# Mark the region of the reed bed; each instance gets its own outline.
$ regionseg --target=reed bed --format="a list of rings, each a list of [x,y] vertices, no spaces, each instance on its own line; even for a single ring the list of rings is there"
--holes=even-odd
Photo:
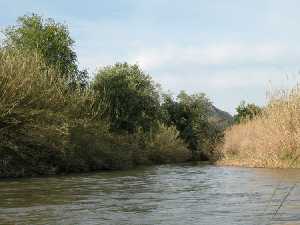
[[[300,162],[300,89],[298,85],[290,90],[280,90],[273,94],[264,110],[262,114],[251,120],[248,120],[229,128],[225,133],[224,143],[221,152],[222,150],[223,159],[218,163],[225,165],[229,165],[253,167],[284,168],[300,168]]]

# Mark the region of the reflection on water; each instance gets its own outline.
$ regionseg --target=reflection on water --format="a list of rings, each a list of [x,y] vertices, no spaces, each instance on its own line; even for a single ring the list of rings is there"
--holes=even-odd
[[[270,223],[270,219],[286,193],[289,187],[300,181],[300,170],[286,170],[254,169],[210,166],[206,165],[187,165],[170,165],[150,167],[127,171],[103,172],[88,174],[43,178],[8,180],[0,181],[0,224],[67,224],[72,225],[76,224],[141,225],[157,225],[161,224],[180,225],[184,224],[191,225],[195,224],[212,225],[236,224],[245,225],[286,224],[300,224],[300,187],[296,186],[279,212]]]

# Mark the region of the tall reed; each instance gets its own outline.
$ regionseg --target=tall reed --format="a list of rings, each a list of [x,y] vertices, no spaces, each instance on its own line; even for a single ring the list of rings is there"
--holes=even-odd
[[[266,167],[277,168],[296,167],[300,167],[300,160],[298,160],[300,153],[300,90],[299,85],[290,90],[281,90],[274,93],[270,99],[268,104],[261,115],[251,120],[249,120],[233,126],[226,131],[222,151],[224,158],[223,163],[236,165],[256,167]]]

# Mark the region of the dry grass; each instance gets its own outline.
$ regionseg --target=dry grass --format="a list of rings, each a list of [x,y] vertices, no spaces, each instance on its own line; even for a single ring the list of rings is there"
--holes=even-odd
[[[224,157],[220,164],[240,166],[279,168],[285,168],[289,167],[296,168],[300,168],[300,160],[298,160],[300,153],[300,90],[298,86],[290,90],[282,91],[278,91],[270,100],[262,115],[250,121],[247,121],[229,128],[226,132],[222,152]]]

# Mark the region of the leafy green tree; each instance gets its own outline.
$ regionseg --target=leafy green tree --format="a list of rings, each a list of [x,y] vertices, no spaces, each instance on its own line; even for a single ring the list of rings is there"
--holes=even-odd
[[[147,75],[136,65],[130,65],[126,63],[118,63],[112,66],[108,66],[101,70],[97,73],[95,79],[92,83],[92,87],[96,95],[100,114],[102,118],[108,120],[113,131],[123,130],[129,133],[133,133],[141,129],[142,131],[147,132],[152,131],[158,121],[160,104],[159,99],[159,93],[152,79]]]
[[[73,47],[74,42],[69,33],[67,26],[63,24],[55,22],[52,18],[45,19],[37,14],[33,14],[31,15],[26,15],[18,18],[17,25],[9,27],[4,30],[5,39],[4,42],[4,47],[16,49],[23,51],[35,51],[41,54],[47,64],[48,65],[56,67],[62,76],[66,76],[73,81],[78,81],[82,84],[86,84],[87,74],[87,70],[79,71],[77,63],[77,57]]]
[[[238,114],[234,115],[234,121],[237,123],[239,123],[245,120],[253,119],[256,116],[262,113],[262,108],[254,104],[246,104],[245,101],[242,101],[238,107],[236,109],[237,113]]]
[[[189,148],[192,152],[194,159],[197,155],[201,155],[204,149],[205,141],[208,137],[208,133],[210,129],[210,125],[208,120],[209,116],[209,107],[210,103],[204,94],[197,94],[189,95],[183,91],[177,96],[176,102],[170,95],[164,95],[164,102],[162,105],[162,111],[163,119],[168,126],[174,125],[180,133],[181,138],[187,143]]]

